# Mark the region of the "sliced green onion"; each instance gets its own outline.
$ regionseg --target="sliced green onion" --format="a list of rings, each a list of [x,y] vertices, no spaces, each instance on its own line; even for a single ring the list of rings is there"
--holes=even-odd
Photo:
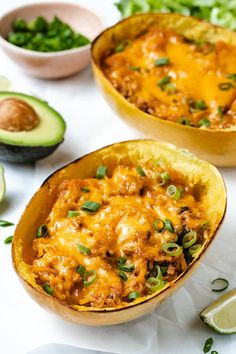
[[[167,266],[163,266],[162,265],[161,270],[162,275],[166,275],[167,273],[168,267]]]
[[[197,111],[205,110],[207,109],[207,105],[206,105],[205,101],[201,100],[196,100],[198,101],[191,101],[189,105],[189,110],[192,114],[193,113]]]
[[[75,217],[79,215],[79,211],[68,211],[67,216],[68,218]]]
[[[206,118],[202,119],[201,119],[198,124],[199,124],[199,127],[209,127],[211,124],[210,120]]]
[[[91,192],[90,191],[90,189],[86,187],[82,187],[80,188],[82,192],[87,193]]]
[[[162,279],[162,274],[161,267],[157,264],[156,263],[152,269],[151,269],[149,273],[149,277],[152,277]]]
[[[134,300],[141,296],[141,294],[139,292],[135,291],[131,292],[130,292],[128,296],[129,301],[130,300]]]
[[[90,255],[91,254],[91,250],[85,246],[81,244],[77,244],[79,245],[77,246],[80,252],[85,255]]]
[[[155,66],[161,66],[168,65],[170,63],[170,59],[166,57],[164,57],[162,58],[156,59],[154,63]]]
[[[219,105],[217,109],[218,113],[218,114],[222,123],[224,116],[224,107],[220,106]]]
[[[159,86],[163,92],[165,89],[166,85],[170,83],[171,81],[170,82],[171,78],[168,76],[167,76],[163,78],[157,82],[157,86]]]
[[[189,119],[185,117],[180,117],[177,121],[177,123],[188,126],[192,125],[191,124],[191,123]]]
[[[118,265],[122,265],[126,263],[126,258],[124,257],[120,257],[118,260]]]
[[[50,295],[53,295],[53,291],[54,291],[49,285],[48,283],[44,283],[42,286],[45,292]]]
[[[96,174],[96,178],[98,179],[102,179],[104,178],[106,174],[107,168],[107,167],[102,165],[98,167]]]
[[[162,221],[164,220],[162,220],[158,218],[159,219],[156,219],[153,223],[153,228],[154,228],[156,232],[162,232],[164,230],[165,226],[164,222]]]
[[[176,85],[173,83],[170,83],[166,84],[163,88],[163,90],[169,94],[173,94],[176,93],[177,89],[176,91]]]
[[[170,181],[170,176],[168,172],[164,172],[160,174],[160,176],[162,180],[161,185],[165,185],[165,184],[169,179]]]
[[[85,201],[81,207],[82,210],[90,212],[94,212],[98,211],[101,206],[101,204],[96,202],[90,201],[86,201],[86,203]]]
[[[164,283],[162,279],[158,278],[151,277],[147,279],[145,284],[147,288],[148,288],[153,292],[155,292],[163,288],[164,287]]]
[[[94,270],[90,270],[92,271],[86,271],[84,275],[84,286],[89,286],[93,284],[95,282],[96,278],[96,271]]]
[[[79,265],[78,267],[77,265],[76,272],[78,273],[83,277],[86,271],[86,269],[83,265]]]
[[[144,171],[141,166],[137,166],[136,169],[136,170],[140,175],[141,177],[145,177],[146,175]]]
[[[235,87],[231,82],[226,82],[224,83],[220,83],[218,86],[220,90],[227,91]]]
[[[174,230],[171,220],[167,219],[164,219],[165,229],[172,233],[174,232]]]
[[[134,264],[119,264],[118,267],[118,269],[123,271],[126,272],[132,272],[135,268]]]
[[[47,225],[45,224],[43,224],[37,228],[36,231],[36,238],[39,238],[48,236],[48,232]]]
[[[236,81],[236,74],[234,73],[232,74],[227,75],[227,78],[233,80],[235,83]]]
[[[13,237],[14,236],[10,236],[8,237],[4,240],[4,244],[8,244],[12,243]]]
[[[216,351],[214,350],[210,352],[212,353],[210,354],[220,354]]]
[[[171,198],[175,200],[179,200],[181,196],[181,191],[174,185],[169,185],[167,189],[167,195],[171,197]]]
[[[119,276],[123,281],[127,281],[128,279],[128,278],[124,271],[120,270],[122,271],[119,271]]]
[[[0,219],[0,227],[4,227],[13,226],[14,224],[15,223],[9,222],[5,220]]]
[[[129,66],[128,69],[132,71],[138,71],[139,72],[140,71],[140,67],[134,66]]]
[[[183,236],[182,244],[183,248],[188,248],[195,244],[197,240],[197,232],[194,230],[191,231],[187,233]]]
[[[127,46],[131,44],[131,41],[130,40],[126,40],[117,45],[114,51],[117,53],[122,52]]]
[[[213,344],[213,340],[212,338],[208,338],[205,343],[203,349],[203,351],[204,353],[208,353],[211,349]]]
[[[223,278],[216,278],[218,279],[214,279],[211,283],[213,286],[212,291],[215,292],[220,292],[226,290],[228,288],[229,284],[228,280]]]
[[[182,247],[175,243],[164,243],[162,246],[163,251],[168,255],[171,256],[178,256],[183,252]]]
[[[192,255],[193,255],[198,252],[201,248],[201,244],[196,244],[192,245],[189,249],[189,254]]]

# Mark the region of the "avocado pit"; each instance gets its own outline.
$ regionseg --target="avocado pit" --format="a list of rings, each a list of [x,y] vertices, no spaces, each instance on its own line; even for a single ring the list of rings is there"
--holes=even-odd
[[[22,100],[17,98],[6,98],[0,102],[0,129],[12,132],[16,132],[29,131],[35,128],[41,122],[36,112],[29,104]]]

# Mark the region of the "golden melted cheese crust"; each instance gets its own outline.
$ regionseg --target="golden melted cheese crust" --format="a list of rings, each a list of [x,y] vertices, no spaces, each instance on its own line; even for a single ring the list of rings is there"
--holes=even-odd
[[[137,291],[141,297],[147,295],[151,292],[146,283],[156,265],[160,266],[163,273],[162,280],[168,282],[173,280],[188,267],[184,252],[176,256],[168,255],[162,248],[163,244],[170,242],[177,242],[181,245],[183,234],[194,229],[197,233],[197,244],[203,244],[207,232],[202,226],[207,219],[207,215],[201,202],[195,194],[195,185],[187,184],[183,175],[168,167],[143,165],[139,167],[121,165],[116,168],[110,178],[106,177],[99,180],[95,178],[66,180],[60,185],[57,199],[45,223],[48,230],[46,237],[36,238],[33,242],[33,249],[35,253],[33,264],[33,270],[37,283],[43,286],[48,285],[57,299],[70,305],[81,305],[99,308],[120,306],[128,302],[130,293]],[[95,272],[97,278],[89,285],[85,287],[84,274],[78,272],[78,266],[83,266],[86,272]],[[153,222],[158,219],[169,220],[173,228],[173,233],[166,228],[156,231]],[[93,213],[81,209],[86,201],[92,201],[98,203],[99,209]],[[168,195],[167,191],[168,185],[174,185],[181,193],[180,199],[175,199]],[[123,278],[119,266],[121,261],[127,267],[132,267],[130,271],[123,270]],[[68,211],[77,211],[77,215],[68,218]],[[88,255],[81,251],[79,244],[89,250]],[[164,179],[162,173],[170,178]]]
[[[129,101],[145,112],[161,118],[182,124],[198,127],[214,129],[219,128],[224,129],[236,124],[236,47],[222,42],[214,44],[203,42],[193,42],[169,30],[164,30],[157,27],[153,27],[144,34],[136,38],[133,42],[127,41],[120,44],[113,53],[107,56],[102,63],[103,71],[114,87]],[[161,64],[157,61],[164,58],[169,60]]]

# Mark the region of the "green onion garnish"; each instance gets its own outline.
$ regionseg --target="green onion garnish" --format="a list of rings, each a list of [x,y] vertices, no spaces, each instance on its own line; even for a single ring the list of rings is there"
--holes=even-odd
[[[213,344],[213,340],[212,338],[208,338],[205,343],[203,349],[203,351],[204,353],[208,353],[211,349]]]
[[[236,82],[236,74],[234,73],[232,74],[227,75],[227,78],[232,80],[232,81]]]
[[[227,91],[235,87],[231,82],[226,82],[224,83],[220,83],[218,86],[220,90]]]
[[[188,126],[192,125],[191,124],[191,123],[189,119],[185,117],[180,117],[177,121],[177,123]]]
[[[179,200],[181,196],[181,193],[179,189],[174,185],[169,185],[167,189],[167,195],[173,199],[175,200]]]
[[[211,283],[213,286],[212,291],[215,292],[220,292],[226,290],[228,288],[229,284],[228,280],[223,278],[216,278],[218,279],[214,279]]]
[[[14,236],[10,236],[8,237],[4,240],[4,244],[8,244],[12,243],[13,237]]]
[[[80,252],[85,255],[90,255],[91,254],[91,250],[85,246],[81,244],[77,244],[79,245],[77,246]]]
[[[0,227],[4,227],[13,226],[14,224],[15,223],[9,222],[5,220],[0,219]]]
[[[78,267],[77,265],[76,272],[78,273],[83,277],[86,271],[86,269],[83,265],[79,265]]]
[[[163,78],[157,82],[157,86],[158,86],[160,87],[162,91],[164,91],[167,85],[171,83],[171,78],[168,76],[167,76]]]
[[[155,66],[161,66],[168,65],[170,63],[170,59],[166,57],[164,57],[162,58],[156,59],[154,63]]]
[[[90,191],[90,189],[86,187],[82,187],[80,188],[82,192],[87,193],[91,192]]]
[[[142,295],[138,292],[136,291],[132,291],[134,292],[129,293],[128,298],[130,300],[134,300],[141,296]]]
[[[146,175],[144,171],[141,166],[137,166],[136,169],[136,170],[140,175],[141,177],[145,177]]]
[[[139,72],[140,71],[140,67],[134,66],[129,66],[128,69],[132,71],[138,71]]]
[[[96,178],[98,179],[102,179],[104,178],[106,174],[107,168],[107,167],[102,165],[98,167],[96,174]]]
[[[118,269],[123,271],[126,272],[132,272],[135,268],[134,264],[119,264],[118,267]]]
[[[128,278],[124,271],[120,270],[122,271],[119,271],[119,276],[123,281],[127,281],[128,279]]]
[[[193,230],[189,232],[184,235],[182,240],[182,244],[183,248],[188,248],[195,244],[197,240],[197,232],[194,230]]]
[[[75,217],[79,215],[79,211],[68,211],[67,216],[68,218]]]
[[[84,277],[84,286],[89,286],[95,282],[96,278],[96,271],[94,270],[89,271],[85,272]]]
[[[214,350],[210,352],[212,353],[210,354],[220,354],[216,351]]]
[[[171,256],[179,256],[182,252],[182,247],[175,243],[164,243],[162,246],[163,251],[168,255]]]
[[[171,222],[172,221],[168,219],[164,219],[165,229],[172,233],[174,232],[174,230],[173,226]]]
[[[101,204],[96,202],[90,201],[86,201],[86,203],[85,201],[81,207],[82,210],[90,212],[94,212],[98,211],[101,206]]]
[[[131,44],[131,41],[130,40],[126,40],[117,45],[114,51],[117,53],[122,52],[127,46]]]
[[[192,255],[193,255],[198,252],[201,248],[201,244],[196,244],[192,245],[189,249],[189,254]]]
[[[164,185],[165,185],[165,184],[169,179],[170,181],[170,176],[168,172],[164,172],[160,174],[160,176],[162,180],[163,181],[159,184]]]
[[[43,224],[37,228],[36,231],[36,238],[39,238],[48,236],[48,232],[47,225],[45,224]]]
[[[163,266],[162,265],[161,270],[162,275],[166,275],[167,273],[168,267],[167,266]]]
[[[205,101],[201,100],[196,100],[198,101],[191,101],[189,105],[189,110],[192,114],[193,113],[197,111],[205,110],[207,109],[207,105],[206,105]]]
[[[222,122],[224,117],[224,107],[220,106],[219,105],[217,109],[218,113],[219,117],[220,117],[220,121]]]
[[[164,287],[164,283],[162,279],[158,278],[151,277],[147,279],[145,283],[146,287],[150,289],[153,292],[155,292],[163,288]]]
[[[200,128],[201,127],[209,127],[211,124],[210,120],[206,118],[202,119],[201,119],[198,124]]]
[[[124,257],[120,257],[118,260],[118,265],[121,265],[126,263],[126,258]]]
[[[156,219],[153,223],[153,227],[156,232],[158,232],[158,233],[163,231],[165,227],[165,225],[163,221],[164,220],[162,220],[158,218],[159,219]]]
[[[50,295],[53,295],[53,291],[54,291],[49,285],[48,283],[44,283],[42,286],[45,292]]]

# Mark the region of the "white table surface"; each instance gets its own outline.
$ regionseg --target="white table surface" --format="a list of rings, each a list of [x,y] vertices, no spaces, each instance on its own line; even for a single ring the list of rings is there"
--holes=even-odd
[[[206,339],[211,336],[214,338],[214,349],[221,354],[236,354],[236,335],[220,336],[209,329],[199,320],[198,313],[218,296],[211,292],[210,282],[215,278],[221,276],[230,280],[230,289],[236,285],[236,183],[236,169],[221,169],[228,191],[228,208],[224,224],[200,267],[182,289],[160,306],[155,313],[132,323],[112,327],[92,328],[67,323],[46,312],[30,299],[23,289],[12,267],[11,260],[11,247],[3,243],[4,238],[13,232],[14,228],[1,229],[0,254],[0,354],[23,354],[36,347],[49,343],[64,343],[79,347],[123,354],[141,353],[158,354],[193,354],[202,353],[202,347]],[[45,99],[62,114],[68,124],[65,141],[53,155],[35,164],[19,165],[3,163],[6,172],[7,196],[4,204],[0,206],[0,218],[17,222],[27,202],[46,177],[59,167],[95,149],[114,142],[141,137],[143,135],[131,129],[113,113],[101,96],[94,83],[90,67],[69,79],[54,81],[45,81],[33,78],[23,73],[0,51],[0,75],[6,75],[19,85],[24,86]],[[81,0],[77,2],[97,11],[106,26],[114,23],[119,17],[112,0]],[[2,1],[0,3],[0,13],[24,3],[20,0]]]

